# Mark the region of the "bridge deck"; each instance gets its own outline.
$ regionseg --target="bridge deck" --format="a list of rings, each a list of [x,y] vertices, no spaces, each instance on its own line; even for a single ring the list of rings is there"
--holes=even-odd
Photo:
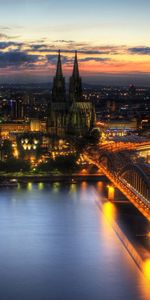
[[[139,193],[136,193],[136,191],[130,188],[126,183],[121,180],[115,175],[108,170],[100,163],[91,158],[89,155],[85,154],[84,153],[84,158],[91,164],[93,164],[97,166],[109,180],[113,183],[115,187],[119,189],[131,202],[146,218],[149,222],[150,220],[150,202],[145,199],[144,201],[142,195],[139,195]]]

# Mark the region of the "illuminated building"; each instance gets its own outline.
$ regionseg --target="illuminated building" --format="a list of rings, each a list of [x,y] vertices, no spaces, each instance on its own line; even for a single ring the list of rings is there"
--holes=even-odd
[[[15,135],[17,134],[31,132],[41,132],[45,133],[46,131],[46,122],[43,122],[38,119],[31,119],[31,121],[27,123],[25,122],[6,122],[0,123],[0,137],[4,139],[7,138],[11,138],[15,133]]]
[[[10,135],[14,133],[19,133],[26,132],[30,131],[30,124],[28,123],[10,122],[12,123],[1,123],[0,126],[0,137],[3,138],[10,138]]]
[[[91,102],[83,100],[82,93],[82,83],[81,78],[79,74],[78,62],[77,57],[77,53],[76,51],[74,64],[73,73],[70,79],[69,94],[69,98],[66,97],[65,80],[62,71],[60,52],[59,50],[56,74],[54,78],[52,92],[52,100],[49,107],[48,119],[47,128],[49,133],[60,137],[64,137],[68,135],[72,135],[83,136],[92,129],[95,123],[95,110]]]
[[[34,119],[36,118],[30,120],[30,128],[31,132],[46,132],[46,121],[45,123],[38,119]]]
[[[50,139],[49,141],[49,145],[48,150],[51,157],[55,159],[55,157],[60,156],[67,156],[71,155],[76,154],[76,151],[74,147],[69,143],[65,140],[57,138],[53,139]]]
[[[24,107],[23,103],[21,99],[16,99],[18,100],[12,100],[10,101],[11,113],[11,117],[13,120],[16,119],[23,119],[24,117]]]
[[[42,134],[36,133],[22,133],[24,134],[17,135],[17,147],[18,153],[20,157],[30,161],[32,160],[34,161],[39,153],[39,152],[42,147]]]
[[[137,131],[137,121],[135,118],[131,120],[111,120],[104,123],[101,122],[97,122],[97,125],[100,129],[102,133],[102,138],[114,137],[118,136],[120,137],[128,135],[129,133],[133,133]]]

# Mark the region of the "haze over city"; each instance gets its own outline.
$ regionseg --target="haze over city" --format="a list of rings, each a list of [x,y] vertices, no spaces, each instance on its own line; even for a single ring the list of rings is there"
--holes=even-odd
[[[81,73],[84,82],[95,84],[109,84],[120,85],[132,83],[138,85],[148,86],[150,73],[150,44],[149,35],[150,21],[149,16],[150,4],[149,0],[132,0],[122,1],[116,0],[100,1],[96,0],[92,1],[72,1],[28,0],[24,1],[14,0],[0,0],[0,83],[45,82],[49,82],[54,74],[55,65],[57,60],[57,50],[61,49],[64,74],[69,77],[71,71],[74,53],[74,50],[78,50],[78,56]]]

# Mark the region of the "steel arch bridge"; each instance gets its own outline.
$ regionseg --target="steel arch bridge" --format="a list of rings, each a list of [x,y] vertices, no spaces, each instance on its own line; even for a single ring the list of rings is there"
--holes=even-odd
[[[94,153],[89,151],[84,154],[85,159],[91,164],[96,165],[98,169],[100,169],[105,176],[126,196],[143,215],[150,221],[150,179],[140,166],[137,164],[133,163],[129,156],[124,155],[123,153],[116,153],[104,151],[100,151]]]

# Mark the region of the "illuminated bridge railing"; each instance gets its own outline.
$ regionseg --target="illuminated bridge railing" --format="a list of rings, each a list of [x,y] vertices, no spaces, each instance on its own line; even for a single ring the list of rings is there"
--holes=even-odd
[[[103,165],[97,161],[95,160],[87,154],[85,154],[84,157],[89,163],[94,164],[98,167],[109,180],[113,183],[115,187],[119,189],[134,206],[145,216],[148,221],[150,221],[150,201],[138,192],[130,185],[124,180],[120,178],[118,178],[117,174],[115,174],[110,171]]]
[[[146,202],[144,203],[150,206],[150,203],[149,194],[147,198],[144,196],[137,190],[129,183],[124,179],[120,179],[123,183],[127,185],[129,189],[131,189],[133,192],[134,193],[141,197],[142,201]]]

